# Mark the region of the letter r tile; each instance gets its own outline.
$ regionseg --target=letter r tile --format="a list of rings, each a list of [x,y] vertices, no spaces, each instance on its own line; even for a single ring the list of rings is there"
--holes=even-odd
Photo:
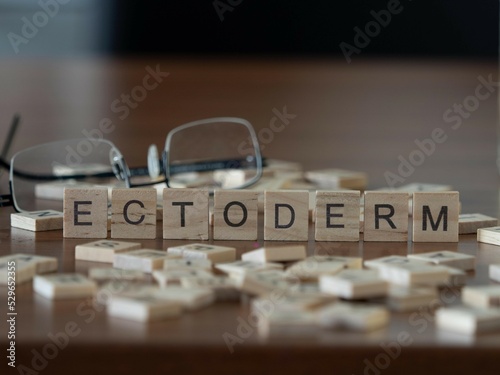
[[[408,203],[409,197],[407,192],[389,192],[367,191],[364,198],[364,241],[406,242],[408,239]]]

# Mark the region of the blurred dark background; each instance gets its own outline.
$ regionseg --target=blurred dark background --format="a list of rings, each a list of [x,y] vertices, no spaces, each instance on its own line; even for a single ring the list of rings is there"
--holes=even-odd
[[[389,23],[378,31],[372,22],[372,32],[377,33],[362,50],[363,58],[383,56],[396,57],[433,57],[496,58],[498,54],[498,34],[499,0],[468,1],[462,0],[422,0],[344,1],[319,0],[312,2],[287,0],[208,0],[190,1],[136,0],[0,0],[0,29],[2,37],[0,52],[4,56],[12,55],[29,56],[54,55],[143,55],[164,54],[187,55],[238,55],[293,56],[342,56],[341,42],[357,48],[354,42],[356,26],[364,32],[367,25],[374,20],[373,12],[385,11],[391,6],[400,12],[392,15]],[[36,37],[30,43],[20,44],[16,54],[8,33],[22,35],[23,17],[29,20],[42,8],[42,4],[56,3],[57,9],[55,16],[50,16],[48,23],[39,29]],[[353,62],[357,55],[352,54]]]
[[[400,12],[392,15],[390,22],[363,50],[363,55],[483,57],[495,57],[498,52],[498,30],[499,0],[468,1],[458,0],[345,1],[317,0],[312,2],[288,0],[258,1],[249,0],[195,1],[142,1],[122,0],[116,3],[115,22],[115,36],[112,47],[113,53],[126,54],[162,53],[199,54],[334,55],[341,55],[340,43],[345,42],[354,46],[355,27],[365,30],[366,24],[374,19],[371,11],[379,12],[388,8],[389,3]]]

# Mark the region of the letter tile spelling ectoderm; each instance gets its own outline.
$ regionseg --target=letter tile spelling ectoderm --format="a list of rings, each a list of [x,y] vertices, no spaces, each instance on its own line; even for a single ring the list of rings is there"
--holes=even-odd
[[[408,194],[405,192],[384,192],[366,191],[364,198],[364,241],[406,242],[408,239]]]
[[[309,204],[309,191],[282,191],[265,191],[264,216],[264,240],[293,241],[308,241]]]
[[[258,229],[257,225],[258,217],[258,192],[252,191],[239,190],[227,191],[217,190],[214,194],[214,227],[213,236],[214,240],[257,240],[258,236]]]
[[[104,187],[97,187],[95,188],[68,188],[64,189],[64,193],[63,212],[64,216],[63,237],[68,238],[107,238],[108,206],[108,189]]]
[[[156,239],[156,222],[157,210],[156,206],[157,198],[157,194],[155,189],[112,189],[112,207],[111,238]]]
[[[315,241],[359,241],[360,225],[360,191],[316,191],[315,222]]]
[[[459,192],[415,192],[413,195],[413,242],[458,242],[459,238],[458,228],[459,214]]]
[[[170,239],[208,240],[209,236],[209,222],[208,218],[209,212],[209,191],[201,189],[180,189],[164,189],[163,194],[163,239]]]

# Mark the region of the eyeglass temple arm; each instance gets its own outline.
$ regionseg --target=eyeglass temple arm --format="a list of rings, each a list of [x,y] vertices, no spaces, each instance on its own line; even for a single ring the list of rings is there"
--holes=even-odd
[[[171,165],[170,168],[170,175],[181,173],[194,172],[198,172],[211,171],[225,169],[241,169],[250,168],[254,166],[245,159],[230,159],[228,160],[220,160],[205,162],[200,162],[187,164]],[[266,159],[262,158],[262,166],[266,166],[265,160]]]

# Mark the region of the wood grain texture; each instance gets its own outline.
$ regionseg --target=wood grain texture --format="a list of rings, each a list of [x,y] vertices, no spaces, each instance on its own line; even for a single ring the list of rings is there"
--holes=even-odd
[[[316,191],[315,228],[315,237],[316,241],[358,241],[360,237],[360,191]]]
[[[111,238],[121,239],[152,239],[156,238],[157,198],[156,190],[152,189],[112,189],[112,195],[111,210],[112,214],[111,229]]]
[[[408,239],[408,194],[405,192],[384,192],[366,191],[364,197],[364,241],[406,242]]]
[[[458,228],[459,229],[459,192],[415,192],[413,195],[413,242],[458,242],[459,238]]]
[[[209,195],[208,191],[196,189],[165,189],[163,193],[163,239],[208,240],[209,236]]]
[[[52,210],[45,210],[41,211],[26,212],[11,214],[11,226],[36,232],[43,231],[58,230],[63,229],[63,214],[64,213]]]
[[[234,191],[216,190],[214,196],[214,223],[213,236],[214,240],[257,240],[258,236],[258,199],[259,193],[254,191]]]
[[[305,191],[265,191],[264,218],[264,239],[271,241],[306,241],[308,237],[309,199],[309,192]]]
[[[64,218],[63,237],[68,238],[107,238],[108,209],[108,188],[86,188],[82,189],[76,188],[66,188],[64,191]]]

